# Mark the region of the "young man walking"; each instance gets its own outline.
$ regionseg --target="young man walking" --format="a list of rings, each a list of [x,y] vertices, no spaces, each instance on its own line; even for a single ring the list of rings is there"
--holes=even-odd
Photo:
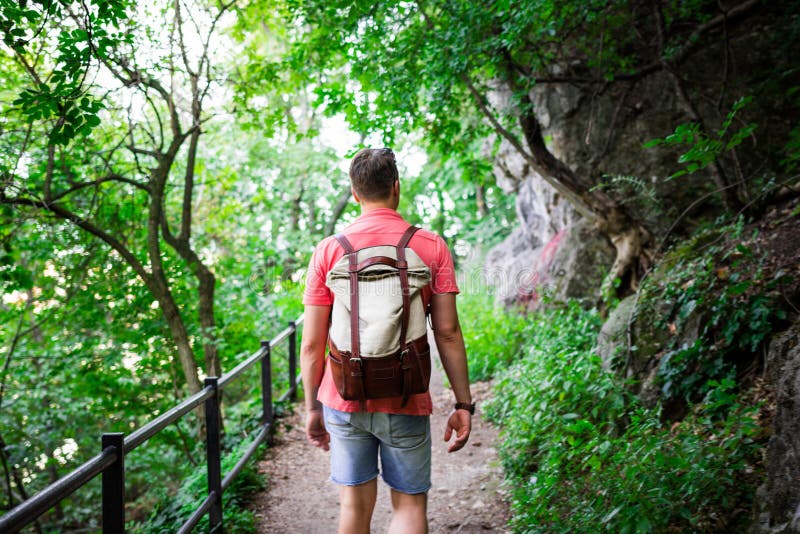
[[[427,493],[430,488],[431,456],[430,418],[432,403],[429,392],[401,396],[360,400],[344,400],[338,391],[326,354],[334,295],[326,284],[326,277],[345,253],[340,241],[330,236],[317,245],[310,263],[304,297],[305,313],[301,352],[301,369],[305,395],[307,439],[315,446],[331,451],[331,479],[340,486],[339,534],[368,533],[377,493],[377,477],[379,473],[390,487],[393,513],[389,532],[395,534],[427,533]],[[444,430],[444,441],[451,441],[447,452],[457,451],[467,443],[471,429],[471,416],[474,411],[469,387],[465,349],[456,309],[457,288],[452,257],[443,238],[428,231],[417,230],[406,244],[430,269],[430,283],[421,289],[422,306],[430,311],[430,320],[442,363],[454,393],[454,407]],[[397,245],[411,226],[397,213],[400,191],[399,178],[394,155],[390,149],[363,149],[351,160],[350,173],[353,197],[361,206],[362,215],[342,232],[354,250],[383,245]]]

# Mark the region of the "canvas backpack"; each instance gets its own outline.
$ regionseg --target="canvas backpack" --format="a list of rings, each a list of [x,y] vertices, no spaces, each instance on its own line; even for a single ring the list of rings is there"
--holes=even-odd
[[[431,373],[430,352],[427,339],[426,314],[421,291],[431,280],[430,269],[407,244],[419,228],[412,226],[405,231],[397,245],[373,246],[355,250],[345,236],[338,234],[334,236],[346,253],[327,274],[326,284],[334,294],[329,335],[329,362],[338,392],[343,399],[359,401],[363,410],[367,399],[401,397],[401,407],[406,405],[410,395],[427,392]]]

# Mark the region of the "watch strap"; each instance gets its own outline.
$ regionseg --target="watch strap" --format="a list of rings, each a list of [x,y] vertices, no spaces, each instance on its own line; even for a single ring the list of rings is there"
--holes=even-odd
[[[474,415],[476,406],[475,402],[471,403],[457,402],[454,406],[455,411],[456,410],[461,409],[467,410],[471,415]]]

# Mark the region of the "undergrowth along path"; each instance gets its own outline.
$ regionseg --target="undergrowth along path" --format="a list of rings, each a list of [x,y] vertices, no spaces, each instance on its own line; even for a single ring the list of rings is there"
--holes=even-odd
[[[497,429],[486,421],[479,410],[473,420],[473,430],[468,444],[460,451],[448,454],[443,439],[446,420],[454,402],[452,392],[443,385],[443,374],[435,364],[430,386],[435,409],[431,419],[432,441],[432,488],[429,493],[428,514],[431,533],[452,533],[507,532],[508,508],[500,484],[503,475],[496,452]],[[294,413],[281,421],[274,443],[257,467],[268,476],[268,488],[254,498],[252,506],[257,516],[258,533],[278,532],[312,534],[328,534],[336,530],[339,504],[338,487],[329,480],[329,454],[311,446],[305,439],[303,425],[304,417],[302,405],[296,405]],[[372,533],[386,532],[391,516],[389,488],[379,479],[378,498],[372,522]],[[479,404],[488,397],[491,388],[485,383],[472,384],[473,397]]]

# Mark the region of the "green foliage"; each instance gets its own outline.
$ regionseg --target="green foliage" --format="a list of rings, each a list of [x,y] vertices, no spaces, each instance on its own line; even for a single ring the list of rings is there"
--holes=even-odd
[[[459,296],[458,300],[459,317],[468,357],[470,380],[489,380],[500,369],[506,367],[522,356],[527,342],[526,338],[518,334],[525,329],[526,319],[518,310],[507,310],[497,303],[492,295],[484,290],[476,292],[468,292]]]
[[[502,426],[500,453],[511,494],[512,524],[516,532],[629,532],[700,531],[720,528],[719,520],[731,527],[742,524],[738,504],[751,498],[755,483],[745,475],[758,459],[756,442],[760,430],[754,422],[755,409],[737,400],[734,383],[728,379],[713,384],[707,396],[683,422],[671,426],[661,422],[659,409],[644,409],[613,374],[605,370],[591,348],[601,320],[595,311],[584,311],[574,303],[566,308],[534,313],[522,334],[530,346],[524,357],[497,375],[496,397],[486,408],[490,417]]]
[[[53,2],[17,2],[3,1],[0,5],[0,27],[4,32],[3,42],[32,73],[41,38],[57,24],[61,24],[51,62],[51,71],[46,75],[36,75],[12,103],[29,123],[40,121],[50,121],[48,140],[50,144],[65,145],[77,136],[87,136],[100,122],[99,112],[104,107],[102,101],[95,98],[85,86],[94,55],[107,60],[109,49],[124,43],[132,43],[131,35],[118,30],[121,24],[129,20],[131,3],[127,0],[80,2],[62,0]]]
[[[208,493],[206,466],[203,464],[193,470],[181,484],[175,495],[161,489],[146,521],[142,522],[131,522],[125,527],[128,531],[136,533],[159,534],[170,534],[176,532],[202,503]],[[248,496],[264,488],[264,478],[257,471],[251,462],[237,477],[223,494],[224,531],[239,534],[247,534],[255,531],[255,513],[243,508]],[[249,440],[238,444],[223,457],[222,466],[223,474],[230,471],[249,445]],[[198,531],[209,531],[207,514],[195,529]]]
[[[726,116],[721,126],[715,135],[704,133],[698,123],[687,123],[678,125],[673,133],[662,139],[658,138],[645,143],[645,148],[650,148],[660,145],[675,146],[686,150],[678,159],[679,163],[684,164],[684,168],[671,175],[668,179],[672,179],[685,175],[694,173],[703,169],[719,158],[721,154],[730,151],[739,145],[757,129],[756,123],[748,123],[735,129],[731,128],[738,114],[753,100],[750,96],[736,101]]]
[[[751,236],[745,236],[744,220],[740,217],[735,224],[724,226],[715,225],[702,229],[691,239],[667,253],[660,268],[643,285],[639,316],[653,319],[655,329],[674,333],[667,338],[659,364],[658,375],[665,397],[696,400],[706,394],[715,382],[740,372],[739,366],[752,359],[746,356],[757,352],[778,323],[786,317],[781,305],[779,288],[792,280],[786,272],[770,270],[766,264],[767,256],[755,230]]]
[[[494,184],[491,167],[484,158],[467,156],[479,151],[478,147],[473,146],[466,149],[466,154],[456,157],[445,157],[432,154],[417,177],[405,177],[401,180],[402,192],[399,210],[409,222],[423,226],[443,235],[457,255],[465,255],[465,251],[487,249],[500,241],[507,235],[515,220],[514,197],[507,194]]]
[[[333,209],[349,186],[338,154],[319,139],[324,117],[344,117],[365,144],[413,142],[429,150],[421,176],[403,176],[403,214],[445,235],[457,253],[476,244],[488,246],[503,238],[514,219],[513,198],[496,187],[490,161],[499,144],[479,107],[501,80],[510,84],[509,107],[490,110],[488,115],[517,134],[518,117],[531,109],[523,101],[539,77],[552,75],[554,66],[570,66],[564,74],[610,81],[650,63],[657,54],[640,46],[630,23],[631,2],[570,1],[378,3],[317,0],[235,3],[236,17],[215,17],[220,4],[206,2],[54,1],[0,1],[0,112],[0,197],[32,204],[0,205],[0,429],[6,481],[19,474],[29,495],[96,453],[101,431],[131,431],[178,403],[185,393],[171,332],[153,296],[129,262],[63,220],[33,208],[40,203],[71,210],[73,223],[90,223],[118,238],[144,265],[150,252],[162,261],[165,281],[177,304],[198,362],[206,342],[216,345],[226,371],[297,316],[309,251],[330,227],[353,220],[358,210],[351,202],[340,215]],[[588,349],[599,318],[571,307],[528,319],[497,308],[487,296],[466,294],[459,300],[473,379],[503,374],[503,396],[494,410],[509,426],[506,466],[522,483],[518,503],[526,503],[530,470],[544,460],[553,465],[549,475],[567,490],[579,487],[559,473],[582,476],[554,452],[570,445],[569,459],[591,472],[615,478],[609,466],[620,466],[625,435],[633,445],[672,447],[702,467],[740,459],[727,441],[719,450],[671,443],[652,412],[642,412],[602,373]],[[205,493],[205,469],[191,467],[203,457],[190,418],[165,430],[128,458],[128,492],[131,528],[146,532],[173,531]],[[709,320],[716,339],[734,351],[757,348],[775,316],[755,292],[766,279],[746,284],[743,277],[727,290]],[[701,376],[710,414],[722,437],[738,423],[728,360],[716,361],[707,342],[667,358],[664,374],[681,387],[692,376]],[[215,329],[199,324],[197,265],[167,246],[165,232],[148,233],[150,207],[163,205],[163,220],[178,232],[189,175],[194,184],[189,196],[193,225],[187,241],[214,275]],[[257,373],[225,389],[227,470],[242,449],[236,437],[253,429],[259,414]],[[733,148],[750,132],[732,127],[731,115],[716,136],[702,136],[688,126],[665,144],[693,146],[684,163],[700,168],[716,152]],[[50,513],[41,520],[45,530],[96,528],[98,486],[94,484],[64,504],[61,519]],[[676,53],[695,24],[707,20],[707,1],[663,5],[668,32],[665,56]],[[237,512],[240,490],[226,491],[227,530],[253,531],[252,516]],[[634,510],[613,499],[602,503],[606,525],[632,525]],[[151,205],[154,169],[169,162],[163,197]],[[196,45],[217,20],[206,63],[199,61],[198,46],[179,47],[185,38]],[[611,185],[650,198],[645,183],[619,176]],[[286,367],[284,348],[277,348],[273,366],[277,388],[282,390]],[[618,492],[635,495],[634,481],[650,475],[634,465]],[[13,483],[3,492],[5,509],[20,501],[22,488]],[[179,141],[201,130],[196,159]],[[795,165],[796,130],[787,146],[787,168]],[[191,96],[208,96],[195,118]],[[647,484],[669,480],[657,468]],[[237,484],[256,487],[251,472]],[[690,317],[690,300],[677,305]],[[692,366],[706,360],[704,376]],[[531,513],[545,514],[547,499]],[[685,292],[698,298],[703,286]],[[585,502],[572,495],[576,510]],[[161,250],[147,251],[154,240]]]
[[[0,437],[3,458],[0,508],[6,510],[38,491],[97,453],[101,432],[132,432],[185,398],[184,382],[171,332],[152,293],[132,266],[106,244],[66,221],[24,206],[2,203],[0,210]],[[132,184],[147,184],[157,160],[150,153],[170,144],[169,106],[143,83],[122,84],[108,69],[122,68],[122,77],[135,74],[175,90],[182,118],[186,85],[163,66],[175,63],[165,58],[177,38],[175,30],[158,33],[176,3],[135,5],[135,15],[126,11],[132,2],[83,2],[27,2],[40,16],[26,37],[29,41],[0,48],[0,168],[2,197],[45,199],[48,184],[53,205],[74,211],[79,222],[90,222],[121,241],[137,259],[146,263],[149,192]],[[155,231],[166,281],[180,311],[199,363],[205,341],[216,343],[223,370],[229,370],[300,314],[300,284],[311,248],[332,212],[323,199],[334,195],[343,175],[330,172],[340,160],[319,143],[265,139],[262,131],[246,130],[225,114],[225,102],[217,98],[202,119],[203,132],[196,159],[185,159],[186,145],[178,152],[165,187],[164,216],[178,233],[189,163],[193,165],[191,246],[215,275],[216,330],[200,326],[195,263],[186,261]],[[177,488],[204,456],[192,414],[161,432],[127,458],[126,490],[128,517],[146,531],[144,517],[175,500],[185,504],[205,492],[203,487]],[[225,389],[226,449],[236,449],[235,437],[252,431],[260,414],[258,370]],[[92,483],[61,504],[60,517],[51,511],[39,520],[45,530],[97,528],[99,484]],[[274,350],[274,381],[277,392],[286,389],[285,345]],[[192,4],[191,20],[207,30],[206,9],[214,4]],[[204,74],[220,79],[230,65],[212,64]],[[25,2],[1,2],[0,17],[17,17],[10,8]],[[226,518],[235,526],[238,502],[235,497],[226,508]],[[275,257],[274,269],[264,278],[260,263]],[[92,35],[80,29],[89,20]],[[213,46],[225,47],[225,39],[216,39]],[[241,532],[253,530],[242,522]]]

